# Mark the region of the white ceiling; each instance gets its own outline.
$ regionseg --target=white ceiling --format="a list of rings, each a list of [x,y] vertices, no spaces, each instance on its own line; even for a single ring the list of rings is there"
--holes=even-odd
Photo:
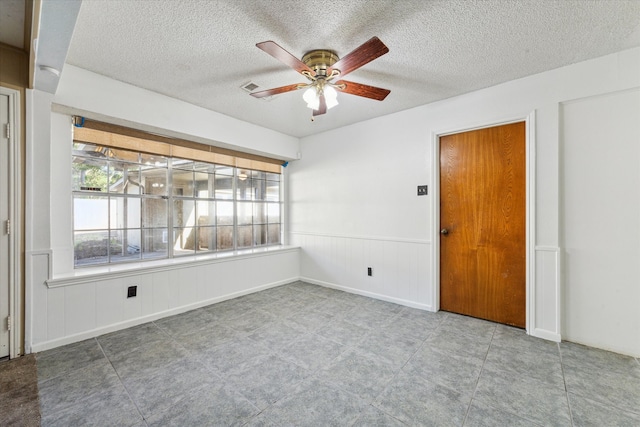
[[[82,0],[67,58],[67,63],[290,135],[301,137],[414,107],[529,75],[640,45],[640,0],[551,1],[547,0],[432,1],[418,0],[327,0],[321,1],[293,0],[165,0],[147,1],[125,0]],[[303,77],[254,46],[259,42],[272,39],[298,58],[311,49],[332,49],[342,57],[373,36],[377,36],[389,47],[390,52],[348,75],[348,80],[390,89],[392,93],[382,102],[339,93],[339,105],[313,122],[300,92],[281,94],[267,101],[253,98],[239,87],[250,80],[264,89],[305,81]]]
[[[15,47],[19,49],[24,49],[25,4],[25,0],[0,0],[0,43]]]

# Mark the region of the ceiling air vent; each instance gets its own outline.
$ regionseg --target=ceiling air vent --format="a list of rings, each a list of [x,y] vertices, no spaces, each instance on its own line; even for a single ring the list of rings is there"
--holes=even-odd
[[[259,86],[253,82],[250,81],[242,85],[240,88],[249,93],[251,93],[257,89],[259,88]],[[272,96],[268,96],[264,97],[258,98],[264,101],[269,101],[274,97]]]
[[[246,91],[250,93],[252,92],[259,87],[258,85],[252,82],[248,82],[248,83],[242,85],[241,88]]]

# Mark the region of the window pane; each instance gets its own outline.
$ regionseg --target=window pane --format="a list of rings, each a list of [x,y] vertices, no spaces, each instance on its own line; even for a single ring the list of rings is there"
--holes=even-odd
[[[252,200],[253,198],[252,180],[249,178],[241,179],[241,177],[236,177],[236,196],[238,200]]]
[[[234,207],[233,202],[225,202],[218,201],[216,204],[216,217],[217,225],[233,225],[234,221]]]
[[[108,231],[103,229],[102,231],[92,232],[74,232],[74,264],[78,266],[98,264],[107,263],[108,259]]]
[[[253,226],[238,226],[237,229],[238,234],[237,237],[237,248],[244,248],[251,247],[253,242]]]
[[[154,229],[146,229],[142,230],[143,241],[142,252],[142,256],[144,259],[163,258],[168,257],[168,229],[164,228],[156,228]]]
[[[237,225],[251,225],[253,222],[253,218],[252,207],[253,203],[249,202],[237,202]]]
[[[168,225],[167,217],[168,211],[167,206],[168,202],[166,199],[154,198],[142,198],[143,218],[142,227],[148,228],[157,227],[167,227]]]
[[[214,198],[214,175],[200,172],[195,172],[195,196],[199,198]]]
[[[71,169],[72,177],[72,191],[79,191],[83,185],[83,179],[85,167],[84,159],[76,156],[72,156],[72,171]]]
[[[280,229],[280,225],[278,224],[269,224],[268,227],[268,244],[279,244],[281,243],[280,236],[281,238]]]
[[[176,227],[191,227],[195,225],[195,205],[193,200],[185,200],[180,199],[174,200],[173,207],[173,225]]]
[[[216,165],[208,163],[201,163],[198,162],[194,163],[194,170],[200,172],[209,173],[213,173],[217,170]],[[220,167],[219,165],[218,168]]]
[[[127,228],[140,228],[141,204],[141,199],[134,197],[116,197],[112,196],[110,199],[110,209],[109,213],[110,221],[110,228],[118,228],[122,229]]]
[[[233,176],[220,175],[216,173],[215,178],[215,199],[233,199]]]
[[[167,169],[161,168],[150,168],[143,166],[141,171],[142,181],[142,190],[143,194],[164,196],[167,195]]]
[[[179,196],[192,197],[194,196],[193,189],[194,189],[193,182],[193,171],[173,170],[173,195]]]
[[[128,194],[133,194],[137,195],[143,193],[142,188],[142,182],[140,168],[138,165],[129,165],[124,186],[125,186],[125,192]]]
[[[262,171],[252,170],[251,173],[251,177],[254,179],[265,179],[266,177],[266,173]]]
[[[144,165],[150,166],[154,166],[157,168],[166,168],[168,164],[168,159],[164,156],[140,153],[140,163]]]
[[[227,166],[221,165],[216,165],[216,175],[219,175],[234,176],[234,170],[235,168]]]
[[[266,204],[261,202],[257,202],[252,206],[254,206],[253,213],[253,220],[254,224],[263,224],[267,222],[267,217]]]
[[[254,228],[254,246],[261,246],[266,244],[267,242],[267,225],[255,225]]]
[[[137,229],[128,229],[126,230],[112,230],[110,234],[111,245],[110,254],[110,262],[120,262],[130,260],[141,259],[141,230]]]
[[[81,190],[88,191],[102,191],[107,181],[107,177],[106,173],[107,169],[107,163],[106,159],[102,159],[88,158],[80,156],[72,156],[72,190],[77,191]]]
[[[73,142],[72,148],[72,152],[74,156],[80,156],[94,158],[99,154],[95,154],[98,150],[96,145],[76,142]]]
[[[111,185],[109,191],[113,193],[141,194],[140,166],[136,164],[122,163],[112,163],[111,174],[117,178]]]
[[[193,255],[195,251],[196,241],[196,235],[194,227],[175,227],[174,230],[174,238],[172,243],[173,245],[174,255]]]
[[[197,236],[198,242],[197,251],[212,251],[216,249],[215,232],[215,227],[198,227],[197,232]]]
[[[211,201],[198,200],[196,203],[197,207],[197,226],[215,225],[215,202]]]
[[[122,163],[113,162],[109,162],[109,184],[108,191],[111,193],[125,193],[124,178],[126,166]]]
[[[126,150],[117,148],[106,148],[105,146],[104,151],[105,154],[110,160],[117,161],[119,160],[128,162],[137,163],[139,162],[139,154],[136,152]]]
[[[194,166],[194,162],[191,160],[184,159],[178,158],[172,158],[171,161],[173,170],[174,169],[182,169],[192,171]]]
[[[278,203],[268,203],[267,206],[267,214],[268,222],[271,223],[280,223],[280,204]]]
[[[79,190],[103,192],[107,192],[108,172],[107,160],[97,160],[90,158],[74,157],[72,165],[72,182],[73,190]]]
[[[272,173],[266,173],[266,179],[269,180],[274,181],[278,181],[279,183],[281,175],[280,174]]]
[[[266,193],[265,200],[272,201],[280,201],[280,183],[275,181],[266,181],[267,188],[266,189]]]
[[[122,165],[117,162],[109,162],[108,176],[108,180],[106,188],[109,192],[122,192],[117,190],[118,188],[122,189],[123,170]]]
[[[228,250],[234,248],[233,243],[233,226],[216,226],[217,232],[216,231],[217,249],[219,250]]]
[[[253,179],[252,182],[254,198],[254,200],[266,200],[267,194],[266,185],[266,181],[262,179]]]
[[[88,196],[80,195],[74,195],[74,230],[108,229],[108,220],[109,206],[107,197]]]

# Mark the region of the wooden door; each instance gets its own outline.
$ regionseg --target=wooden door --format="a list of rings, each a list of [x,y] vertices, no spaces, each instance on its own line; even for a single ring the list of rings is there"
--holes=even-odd
[[[526,210],[525,122],[511,124],[440,137],[440,309],[525,328],[526,316]]]

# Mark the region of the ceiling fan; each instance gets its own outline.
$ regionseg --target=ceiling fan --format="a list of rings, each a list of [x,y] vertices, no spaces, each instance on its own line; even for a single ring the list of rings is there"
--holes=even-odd
[[[325,114],[327,110],[337,105],[337,91],[381,101],[389,94],[390,90],[380,88],[344,80],[343,77],[388,52],[388,47],[375,36],[342,58],[339,58],[335,52],[330,50],[313,50],[306,53],[301,60],[295,57],[273,41],[267,41],[255,44],[257,47],[297,71],[308,79],[310,83],[299,83],[251,93],[253,97],[260,98],[270,96],[306,88],[303,98],[309,108],[313,109],[313,116]]]

